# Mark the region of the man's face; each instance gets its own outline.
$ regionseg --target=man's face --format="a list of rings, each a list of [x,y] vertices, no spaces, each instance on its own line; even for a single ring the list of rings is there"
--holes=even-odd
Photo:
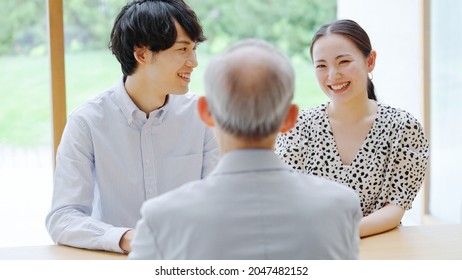
[[[190,79],[193,70],[198,64],[196,54],[196,42],[193,42],[188,36],[182,27],[175,20],[175,25],[177,32],[177,36],[176,41],[172,47],[163,51],[153,54],[153,58],[147,70],[151,81],[154,83],[156,88],[163,94],[183,94],[188,92]]]

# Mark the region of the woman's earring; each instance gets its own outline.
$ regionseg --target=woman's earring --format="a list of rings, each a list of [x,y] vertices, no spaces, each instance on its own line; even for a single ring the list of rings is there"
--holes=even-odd
[[[369,72],[368,75],[369,80],[373,80],[373,73],[371,72]]]

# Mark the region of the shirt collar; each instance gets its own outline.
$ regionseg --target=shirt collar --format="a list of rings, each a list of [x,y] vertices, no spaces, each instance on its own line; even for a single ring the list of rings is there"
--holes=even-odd
[[[136,117],[136,113],[140,111],[139,109],[130,97],[124,86],[124,80],[125,79],[121,78],[115,89],[115,99],[127,121],[128,125],[131,125]],[[164,119],[170,107],[173,106],[171,100],[172,99],[170,95],[167,95],[167,100],[163,107],[150,112],[150,118],[155,118],[158,123],[161,123]]]
[[[129,96],[124,86],[124,83],[123,78],[121,78],[115,89],[115,97],[116,101],[120,108],[129,125],[131,125],[133,121],[135,112],[140,111]]]
[[[273,150],[267,149],[239,149],[227,153],[223,155],[214,171],[210,174],[213,175],[228,173],[236,173],[260,171],[275,170],[282,170],[293,171],[293,169],[286,164],[275,154]]]
[[[160,124],[164,119],[170,107],[172,107],[171,102],[172,99],[170,95],[167,95],[165,104],[161,108],[157,109],[150,113],[150,117],[155,117]]]

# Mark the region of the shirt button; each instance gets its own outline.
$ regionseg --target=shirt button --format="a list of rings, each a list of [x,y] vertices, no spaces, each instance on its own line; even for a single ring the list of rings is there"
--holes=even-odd
[[[146,163],[150,163],[151,162],[150,159],[146,159],[145,161]]]

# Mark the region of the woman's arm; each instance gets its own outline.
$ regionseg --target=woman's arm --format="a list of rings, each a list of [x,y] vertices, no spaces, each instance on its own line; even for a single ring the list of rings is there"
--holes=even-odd
[[[392,204],[388,204],[376,212],[362,218],[360,222],[359,228],[360,238],[384,232],[394,228],[398,226],[404,214],[405,210],[399,206]]]

